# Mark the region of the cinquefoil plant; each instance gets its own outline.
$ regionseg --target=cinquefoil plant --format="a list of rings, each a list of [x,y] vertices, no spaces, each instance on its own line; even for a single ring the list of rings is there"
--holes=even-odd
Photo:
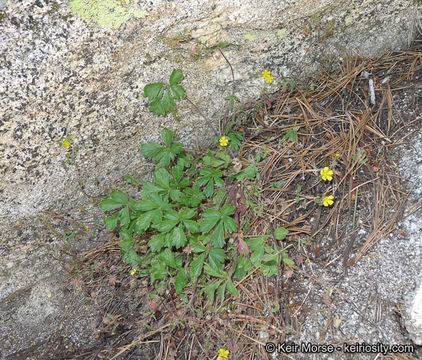
[[[181,294],[188,285],[194,285],[198,282],[210,301],[214,301],[215,291],[223,301],[226,291],[232,294],[238,294],[232,278],[239,279],[256,267],[261,268],[268,276],[276,273],[280,260],[287,262],[287,257],[266,244],[266,236],[244,240],[238,233],[238,225],[233,217],[237,209],[228,202],[227,186],[229,182],[228,169],[231,163],[229,155],[223,150],[212,152],[200,159],[194,157],[177,142],[173,142],[173,133],[167,129],[161,132],[164,145],[151,142],[144,144],[141,149],[142,154],[154,162],[153,182],[145,181],[142,187],[141,199],[136,201],[120,190],[113,190],[110,198],[101,201],[100,206],[109,215],[104,220],[107,230],[118,230],[121,238],[120,247],[124,260],[137,270],[138,276],[150,276],[150,280],[155,283],[156,288],[167,287],[169,282],[173,282],[177,293]],[[238,243],[232,240],[239,237]]]

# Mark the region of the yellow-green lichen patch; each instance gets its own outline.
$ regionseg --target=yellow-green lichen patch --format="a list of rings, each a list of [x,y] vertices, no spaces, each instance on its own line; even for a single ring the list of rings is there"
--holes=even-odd
[[[132,3],[131,2],[127,3],[120,0],[72,0],[69,5],[72,12],[79,15],[84,21],[93,21],[104,27],[112,27],[117,29],[125,22],[133,16],[137,18],[143,17],[147,15],[146,11],[142,10],[137,10],[134,8],[127,5]]]
[[[247,40],[254,41],[256,39],[256,35],[249,33],[248,33],[244,35],[244,38]]]
[[[277,31],[277,35],[280,39],[285,37],[287,32],[287,29],[285,28],[283,28]]]
[[[348,16],[345,18],[345,22],[346,26],[350,25],[353,21],[353,17],[352,16]]]

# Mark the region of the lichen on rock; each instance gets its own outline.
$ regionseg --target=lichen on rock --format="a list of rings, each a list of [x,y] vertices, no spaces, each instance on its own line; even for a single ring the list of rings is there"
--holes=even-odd
[[[144,10],[138,10],[128,4],[126,4],[120,0],[72,0],[69,5],[69,6],[73,13],[78,14],[84,21],[93,21],[104,27],[112,27],[117,30],[121,25],[132,17],[140,18],[147,14]]]

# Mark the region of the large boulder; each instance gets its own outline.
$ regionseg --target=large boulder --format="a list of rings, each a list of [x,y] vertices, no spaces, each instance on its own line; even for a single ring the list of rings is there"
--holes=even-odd
[[[6,322],[0,331],[0,341],[6,346],[4,354],[12,354],[44,339],[54,332],[54,325],[61,308],[57,302],[62,292],[57,276],[57,248],[64,230],[45,219],[45,211],[51,215],[76,214],[83,208],[89,209],[90,198],[101,194],[126,173],[138,179],[148,175],[149,169],[140,156],[139,147],[144,142],[158,139],[160,131],[166,127],[175,131],[179,140],[190,145],[197,141],[204,146],[211,143],[214,134],[187,101],[178,102],[178,116],[159,117],[148,110],[148,103],[141,93],[148,82],[167,80],[173,68],[182,68],[185,75],[183,82],[189,97],[217,127],[224,110],[224,98],[232,87],[231,70],[221,54],[213,46],[225,41],[224,54],[233,66],[236,83],[236,95],[244,102],[259,97],[263,90],[274,92],[286,84],[285,78],[300,78],[315,71],[321,63],[351,50],[359,51],[363,56],[380,56],[386,51],[404,47],[411,37],[415,9],[409,0],[261,0],[208,0],[152,1],[130,0],[0,0],[0,259],[0,319]],[[270,70],[275,79],[270,85],[260,76],[264,68]],[[11,338],[9,329],[17,329],[18,333]]]
[[[192,144],[197,137],[204,145],[214,136],[199,115],[186,101],[179,104],[179,118],[161,118],[149,112],[141,91],[148,82],[166,80],[174,67],[182,68],[185,74],[184,84],[190,97],[216,125],[222,113],[223,99],[231,87],[231,71],[218,51],[206,52],[195,38],[211,46],[221,42],[230,43],[223,51],[235,69],[236,92],[242,101],[257,97],[266,86],[271,92],[277,89],[277,77],[269,87],[260,74],[266,68],[276,75],[299,77],[316,69],[319,63],[329,57],[354,49],[366,56],[377,56],[388,50],[403,47],[409,39],[414,10],[409,0],[360,1],[348,0],[287,1],[283,0],[176,1],[85,0],[59,1],[27,0],[23,1],[2,0],[0,20],[0,93],[0,126],[2,159],[0,165],[0,217],[10,219],[32,216],[46,209],[66,210],[80,208],[87,200],[77,186],[81,181],[92,196],[103,191],[98,185],[108,185],[123,174],[139,175],[145,170],[138,151],[141,143],[157,137],[163,127],[174,129],[183,142]],[[71,142],[68,151],[62,144],[67,139]],[[199,59],[193,56],[196,50],[202,51]]]

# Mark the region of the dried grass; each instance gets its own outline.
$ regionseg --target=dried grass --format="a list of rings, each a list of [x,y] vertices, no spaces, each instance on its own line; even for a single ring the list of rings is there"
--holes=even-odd
[[[285,243],[277,243],[278,248],[288,249],[290,258],[311,260],[311,271],[306,273],[299,267],[280,267],[277,275],[269,279],[256,271],[235,284],[240,293],[236,298],[228,296],[222,304],[214,304],[213,310],[198,296],[186,310],[173,292],[165,294],[152,312],[149,303],[141,308],[149,314],[138,315],[124,321],[117,319],[113,325],[124,327],[114,341],[103,339],[102,349],[85,352],[84,358],[89,359],[100,354],[112,359],[130,358],[130,354],[139,346],[155,346],[155,359],[216,359],[218,351],[215,347],[217,343],[230,350],[232,359],[271,359],[263,347],[268,338],[282,343],[288,334],[300,335],[301,328],[297,315],[317,316],[317,309],[306,300],[310,290],[300,288],[300,278],[307,277],[318,283],[319,279],[312,274],[312,266],[326,266],[342,257],[344,270],[357,264],[377,242],[392,232],[409,195],[403,189],[403,181],[390,155],[391,150],[406,140],[405,129],[422,118],[404,122],[394,104],[393,93],[400,90],[406,80],[412,79],[414,71],[422,65],[422,54],[415,51],[405,51],[385,55],[377,59],[365,59],[350,53],[339,66],[339,75],[323,73],[313,81],[318,85],[314,90],[301,88],[293,92],[280,94],[270,107],[265,102],[249,114],[251,118],[242,125],[247,137],[242,150],[244,159],[265,147],[270,155],[259,164],[262,195],[263,214],[257,215],[251,208],[246,215],[250,222],[247,237],[257,236],[282,225],[290,231]],[[84,264],[93,263],[97,257],[116,253],[117,245],[112,243],[104,247],[85,253]],[[378,101],[374,107],[369,102],[367,82],[361,75],[363,71],[372,72]],[[352,222],[356,215],[370,233],[362,244],[354,241],[356,230]],[[322,184],[318,171],[337,160],[332,183]],[[315,199],[330,194],[336,198],[331,208],[324,208],[315,203]],[[281,140],[286,130],[299,126],[297,143]],[[149,287],[139,281],[140,298],[147,299]],[[112,301],[104,296],[99,302],[106,314]],[[395,355],[384,357],[406,360],[415,359],[409,355]],[[306,295],[301,303],[291,301],[298,292]],[[322,338],[331,323],[327,323],[320,331]],[[295,355],[281,355],[279,358],[296,359]],[[296,189],[302,185],[298,203]],[[285,181],[281,188],[273,185],[280,181]],[[90,285],[97,287],[105,277]],[[357,339],[338,339],[339,343]],[[419,202],[410,212],[421,206]],[[325,247],[322,253],[320,246],[323,242]],[[144,330],[147,322],[149,331]]]

